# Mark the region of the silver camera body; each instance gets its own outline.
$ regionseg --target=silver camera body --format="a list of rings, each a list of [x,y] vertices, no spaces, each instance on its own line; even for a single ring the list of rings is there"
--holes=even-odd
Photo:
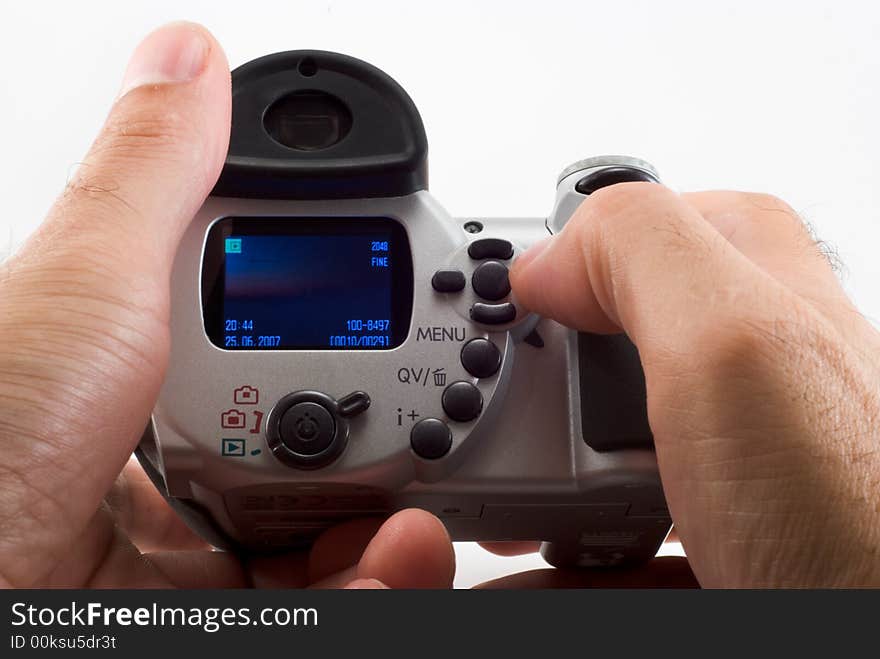
[[[183,236],[172,274],[171,360],[164,384],[137,456],[157,486],[189,524],[217,547],[246,552],[282,551],[307,545],[322,531],[341,521],[417,507],[439,516],[455,540],[542,540],[545,559],[558,566],[605,566],[651,559],[671,528],[646,417],[644,383],[635,349],[625,336],[583,335],[524,310],[510,290],[506,272],[523,249],[561,229],[585,196],[602,186],[629,180],[657,181],[649,164],[627,157],[595,157],[570,166],[559,179],[554,207],[548,218],[451,218],[427,190],[426,143],[420,117],[405,92],[381,71],[352,58],[320,51],[292,51],[255,60],[233,73],[233,135],[224,175]],[[399,141],[389,127],[397,116]]]

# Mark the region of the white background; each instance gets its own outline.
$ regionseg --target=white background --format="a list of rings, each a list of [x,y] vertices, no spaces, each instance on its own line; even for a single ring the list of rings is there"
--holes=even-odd
[[[550,211],[556,174],[576,159],[604,153],[625,153],[651,160],[669,184],[678,189],[733,188],[772,192],[786,199],[840,252],[845,285],[867,316],[880,319],[880,190],[876,178],[880,170],[880,13],[875,2],[666,1],[492,2],[364,2],[219,2],[175,1],[127,2],[27,2],[0,3],[0,175],[4,209],[0,215],[0,254],[16,247],[38,223],[99,128],[117,90],[129,53],[144,34],[168,20],[189,19],[208,25],[224,46],[232,66],[274,51],[301,48],[336,50],[367,60],[391,74],[407,89],[420,109],[429,135],[431,190],[454,215],[544,216]],[[538,558],[498,559],[470,545],[459,545],[459,585],[469,585],[509,571],[540,565]]]

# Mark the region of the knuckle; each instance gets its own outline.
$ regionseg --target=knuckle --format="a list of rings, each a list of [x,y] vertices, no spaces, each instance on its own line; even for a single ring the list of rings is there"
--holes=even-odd
[[[628,248],[636,244],[650,245],[652,250],[661,250],[683,248],[690,250],[704,242],[699,235],[692,230],[683,214],[684,210],[678,196],[663,186],[649,183],[627,183],[616,185],[597,191],[581,206],[582,216],[578,218],[581,228],[594,230],[594,239],[609,245],[617,245],[619,249]]]
[[[752,232],[766,236],[768,240],[790,250],[798,257],[804,257],[808,260],[818,259],[835,270],[842,270],[842,264],[833,246],[819,239],[813,226],[784,200],[772,194],[748,192],[732,193],[731,211],[736,214],[738,221],[748,223]]]
[[[155,204],[154,193],[150,193],[150,187],[164,186],[173,201],[175,194],[189,194],[189,181],[200,181],[204,174],[205,162],[202,145],[204,132],[196,117],[171,99],[164,103],[162,90],[141,89],[120,100],[97,137],[84,161],[80,163],[68,182],[54,212],[56,219],[61,218],[63,225],[91,228],[100,222],[100,232],[88,231],[89,235],[104,234],[117,240],[156,219],[146,216]],[[142,247],[151,247],[156,243],[149,240],[140,242]]]
[[[705,355],[705,368],[711,372],[717,374],[721,382],[731,382],[744,379],[752,381],[762,379],[758,377],[775,364],[786,353],[790,343],[797,340],[794,322],[763,321],[758,319],[734,316],[724,319],[710,327],[702,326],[692,338],[696,354]]]
[[[698,261],[712,258],[723,246],[724,240],[714,240],[712,235],[700,231],[686,215],[687,211],[676,194],[661,185],[647,183],[627,183],[608,187],[596,192],[582,207],[582,216],[578,218],[580,230],[589,234],[582,236],[582,241],[589,249],[598,262],[605,262],[609,275],[627,268],[629,259],[638,258],[650,261],[652,267],[660,267],[671,259],[686,258],[693,266]]]
[[[136,99],[125,99],[119,102],[123,105],[112,113],[95,145],[95,152],[114,156],[147,158],[153,155],[167,156],[169,152],[175,152],[189,142],[189,136],[197,127],[189,116],[176,109],[173,104],[165,104],[154,98],[145,103],[138,104]]]
[[[188,164],[196,171],[200,162],[200,150],[195,147],[203,129],[195,116],[181,108],[178,100],[170,97],[167,89],[157,88],[139,88],[118,101],[95,140],[85,161],[78,164],[77,171],[68,183],[62,197],[62,202],[76,201],[99,205],[110,220],[117,216],[120,222],[133,213],[138,214],[138,200],[130,180],[143,174],[145,167],[160,173],[166,169],[165,165]]]
[[[798,218],[797,214],[789,204],[777,196],[768,193],[752,192],[738,192],[737,195],[740,198],[742,207],[750,207],[763,212],[769,211],[779,213],[785,216]]]
[[[766,229],[781,228],[797,237],[811,239],[809,230],[803,219],[787,202],[772,194],[748,192],[732,192],[730,202],[731,211],[738,217],[739,221],[751,223],[759,230]]]
[[[599,190],[582,203],[570,224],[584,255],[597,299],[604,310],[614,308],[613,301],[630,301],[623,307],[631,307],[637,299],[643,299],[651,284],[672,263],[687,263],[689,271],[698,272],[711,270],[700,265],[710,263],[725,246],[723,239],[701,229],[694,221],[699,218],[681,201],[678,195],[660,185],[648,183],[624,183]]]
[[[663,211],[658,211],[658,201],[666,201],[671,193],[660,185],[646,183],[625,183],[607,187],[597,191],[584,200],[574,214],[570,223],[571,231],[576,232],[582,244],[586,246],[601,246],[601,252],[615,251],[617,246],[643,235],[643,230],[653,224],[657,224],[666,229],[672,228],[678,223],[676,215]]]
[[[639,182],[617,184],[603,188],[591,194],[580,206],[585,215],[600,218],[613,218],[632,215],[632,211],[642,212],[647,208],[651,208],[659,200],[667,198],[672,192],[658,184]]]

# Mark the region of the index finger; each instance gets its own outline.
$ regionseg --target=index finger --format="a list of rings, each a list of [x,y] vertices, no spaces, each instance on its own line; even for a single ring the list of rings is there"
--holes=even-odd
[[[657,184],[625,183],[600,190],[586,199],[560,234],[534,247],[515,262],[510,275],[514,293],[525,307],[577,330],[598,333],[626,332],[638,347],[643,359],[693,344],[694,335],[715,329],[720,321],[766,312],[766,296],[786,296],[786,289],[737,250],[696,209],[673,192]],[[762,305],[754,294],[757,287],[764,292]]]

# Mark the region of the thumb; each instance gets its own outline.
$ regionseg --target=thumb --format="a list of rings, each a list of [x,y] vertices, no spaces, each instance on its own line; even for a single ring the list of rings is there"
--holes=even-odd
[[[128,276],[136,265],[146,269],[137,274],[166,275],[183,230],[218,178],[228,147],[231,111],[229,70],[222,48],[202,26],[189,23],[173,23],[160,28],[145,38],[135,50],[126,69],[121,90],[100,133],[27,251],[36,257],[81,249],[85,255],[99,250],[103,259],[113,256],[123,264],[120,274]]]
[[[149,416],[164,374],[169,344],[167,323],[171,266],[180,236],[217,179],[228,147],[230,124],[230,85],[228,64],[218,42],[202,27],[178,22],[156,30],[137,47],[127,68],[122,89],[101,132],[67,188],[36,233],[0,271],[0,406],[0,522],[6,525],[0,544],[0,568],[14,570],[4,575],[20,582],[45,571],[85,526],[132,451]]]

